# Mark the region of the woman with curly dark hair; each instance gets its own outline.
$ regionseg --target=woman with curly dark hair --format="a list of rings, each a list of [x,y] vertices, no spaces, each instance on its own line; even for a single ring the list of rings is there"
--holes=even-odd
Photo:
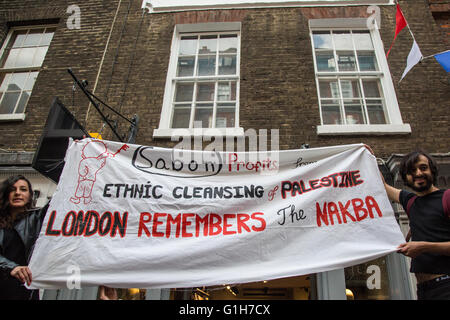
[[[12,176],[5,180],[0,185],[0,300],[34,300],[39,299],[37,290],[28,290],[24,285],[25,283],[30,284],[32,280],[32,274],[27,265],[30,258],[36,240],[39,234],[46,211],[46,208],[40,209],[33,208],[33,192],[31,184],[28,179],[21,175]]]

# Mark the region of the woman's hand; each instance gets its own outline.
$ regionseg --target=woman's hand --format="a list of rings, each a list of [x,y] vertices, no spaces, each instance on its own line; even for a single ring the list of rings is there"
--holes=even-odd
[[[27,282],[27,285],[30,285],[32,281],[32,275],[31,270],[27,267],[29,266],[16,266],[10,273],[10,275],[15,278],[16,278],[23,283]]]

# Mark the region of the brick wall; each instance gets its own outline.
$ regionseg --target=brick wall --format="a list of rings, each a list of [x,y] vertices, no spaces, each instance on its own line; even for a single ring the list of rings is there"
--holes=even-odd
[[[245,129],[280,129],[280,149],[299,148],[302,143],[307,143],[312,147],[364,142],[371,145],[379,157],[386,157],[393,153],[405,153],[418,146],[437,153],[449,152],[450,146],[448,137],[449,119],[449,78],[440,65],[430,58],[414,68],[402,82],[398,85],[412,42],[409,34],[405,28],[398,37],[388,60],[401,111],[403,122],[412,125],[412,135],[372,136],[317,136],[316,127],[320,123],[308,18],[336,18],[367,17],[366,6],[323,8],[228,10],[217,10],[179,13],[143,14],[140,8],[141,1],[121,1],[106,54],[103,60],[95,93],[129,118],[136,113],[141,117],[137,143],[161,146],[174,146],[168,139],[153,139],[152,132],[159,124],[174,26],[179,23],[238,21],[242,22],[241,57],[240,124]],[[71,67],[81,79],[87,79],[93,89],[117,6],[118,1],[82,1],[82,30],[68,30],[65,26],[67,1],[52,1],[52,5],[42,6],[32,14],[19,9],[20,1],[11,1],[0,6],[0,25],[23,19],[59,17],[61,20],[27,109],[27,119],[22,123],[0,123],[0,143],[13,149],[30,151],[35,148],[53,96],[59,95],[79,119],[85,119],[89,103],[79,91],[75,95],[75,107],[72,108],[72,82],[65,69]],[[423,54],[427,56],[447,49],[438,25],[434,20],[426,2],[421,0],[399,1]],[[395,6],[382,6],[381,35],[386,52],[392,42],[395,25]],[[96,111],[90,107],[86,128],[95,133],[102,128]],[[106,127],[102,133],[105,139],[115,139]],[[129,125],[120,122],[119,130],[125,133]],[[5,27],[0,27],[0,35],[5,34]]]
[[[102,56],[114,14],[117,1],[101,1],[97,0],[83,1],[78,3],[81,10],[81,29],[69,29],[66,23],[70,14],[66,13],[67,8],[74,2],[61,0],[43,1],[2,1],[0,7],[0,33],[2,43],[10,27],[17,25],[40,24],[57,21],[58,26],[36,82],[26,110],[26,119],[22,122],[0,122],[0,147],[4,149],[33,151],[36,147],[48,114],[49,109],[54,96],[59,96],[80,120],[85,118],[87,103],[72,106],[72,79],[66,70],[71,67],[80,77],[94,81]]]
[[[436,22],[441,28],[442,33],[444,34],[444,38],[447,45],[450,44],[450,0],[428,0],[430,9],[434,18]]]

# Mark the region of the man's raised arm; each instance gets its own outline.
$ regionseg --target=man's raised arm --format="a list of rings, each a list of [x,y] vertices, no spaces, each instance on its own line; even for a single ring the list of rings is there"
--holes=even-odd
[[[385,187],[386,192],[390,201],[391,201],[399,203],[399,198],[401,190],[391,186],[388,184],[386,182],[380,170],[380,174]],[[371,154],[375,156],[375,155],[372,149],[368,145],[364,145],[369,151]]]

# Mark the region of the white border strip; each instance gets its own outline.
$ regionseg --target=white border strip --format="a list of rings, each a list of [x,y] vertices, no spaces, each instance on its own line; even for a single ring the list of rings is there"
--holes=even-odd
[[[333,6],[366,5],[393,5],[395,1],[391,0],[321,0],[313,1],[309,0],[297,1],[285,1],[287,0],[271,1],[258,0],[250,1],[239,0],[231,1],[202,1],[198,0],[182,1],[167,0],[163,1],[157,0],[143,0],[142,5],[142,9],[147,10],[151,13],[162,13],[186,11],[207,10],[232,9],[250,9],[271,8],[294,7],[310,7]],[[182,4],[179,2],[185,2]]]

